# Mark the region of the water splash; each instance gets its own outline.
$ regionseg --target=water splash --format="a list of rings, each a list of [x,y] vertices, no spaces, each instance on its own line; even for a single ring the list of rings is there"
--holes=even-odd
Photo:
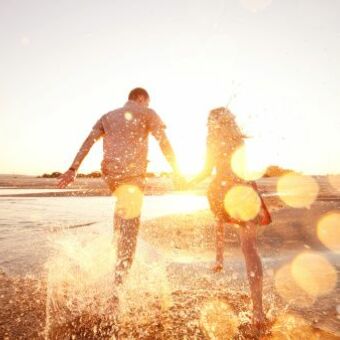
[[[158,309],[152,308],[156,303],[161,311],[170,308],[172,304],[171,295],[166,273],[165,264],[161,255],[146,243],[139,239],[137,255],[126,282],[121,288],[115,287],[113,283],[115,261],[116,255],[114,246],[108,235],[82,238],[77,235],[64,234],[53,241],[56,253],[47,263],[48,272],[47,287],[46,320],[45,339],[63,336],[72,337],[87,334],[87,336],[102,336],[114,332],[119,314],[119,323],[125,323],[132,318],[134,323],[142,324],[155,318]]]

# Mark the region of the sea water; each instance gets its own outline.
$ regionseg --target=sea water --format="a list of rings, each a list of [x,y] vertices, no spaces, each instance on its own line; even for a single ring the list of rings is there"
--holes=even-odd
[[[48,189],[18,189],[0,188],[0,268],[7,272],[18,274],[37,273],[45,263],[51,250],[51,241],[62,232],[72,231],[74,235],[103,235],[112,240],[113,232],[112,224],[115,199],[111,197],[19,197],[15,195],[37,193],[46,193],[52,191]],[[176,194],[170,194],[161,196],[145,196],[144,201],[142,220],[178,213],[190,212],[208,208],[208,203],[204,196]]]

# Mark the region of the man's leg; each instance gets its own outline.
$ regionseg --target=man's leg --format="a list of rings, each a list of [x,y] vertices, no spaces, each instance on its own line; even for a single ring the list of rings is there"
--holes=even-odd
[[[257,230],[257,226],[253,224],[248,224],[239,228],[239,232],[242,251],[245,259],[246,266],[248,278],[250,286],[251,296],[253,304],[253,323],[256,324],[263,323],[265,320],[265,315],[263,311],[262,298],[263,274],[262,269],[262,265],[260,257],[258,253],[256,236]]]
[[[122,184],[115,192],[117,199],[114,216],[114,229],[117,251],[117,257],[115,269],[115,284],[118,285],[122,284],[131,266],[133,261],[137,243],[137,239],[140,222],[140,217],[143,198],[143,193],[139,187],[131,184]]]
[[[140,223],[140,219],[139,217],[131,219],[124,219],[120,217],[115,215],[114,219],[117,244],[117,257],[115,271],[115,284],[118,285],[122,284],[132,264],[136,248],[138,232]]]

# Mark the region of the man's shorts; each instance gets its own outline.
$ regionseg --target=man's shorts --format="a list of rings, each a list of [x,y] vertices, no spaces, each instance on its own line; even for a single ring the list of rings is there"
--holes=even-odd
[[[117,199],[115,207],[115,215],[120,217],[124,219],[131,219],[135,218],[140,217],[143,203],[144,190],[145,184],[145,176],[138,176],[126,178],[119,178],[104,174],[104,179],[109,188],[112,193]]]
[[[119,186],[126,184],[133,185],[137,187],[143,192],[144,192],[145,184],[145,177],[143,176],[138,176],[122,178],[117,178],[116,176],[112,176],[104,174],[103,173],[103,178],[112,193],[114,193]]]
[[[271,223],[271,217],[269,212],[258,190],[255,182],[245,181],[239,180],[235,181],[225,180],[215,177],[209,186],[207,194],[210,208],[216,219],[221,222],[232,224],[245,225],[249,222],[254,223],[258,225],[267,225]],[[257,194],[260,200],[260,208],[258,214],[253,219],[245,221],[243,220],[237,219],[229,215],[225,207],[225,198],[227,193],[232,187],[237,185],[248,186],[252,188]]]

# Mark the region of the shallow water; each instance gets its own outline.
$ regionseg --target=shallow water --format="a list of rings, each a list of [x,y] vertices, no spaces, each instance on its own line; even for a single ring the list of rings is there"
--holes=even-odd
[[[112,219],[115,200],[111,197],[0,197],[0,268],[7,272],[17,274],[31,274],[41,270],[49,254],[51,242],[58,232],[72,229],[73,233],[80,234],[84,233],[105,234],[108,238],[112,239]],[[204,196],[185,194],[171,194],[162,196],[145,196],[144,201],[142,220],[149,219],[165,215],[187,212],[191,212],[207,208],[208,204]],[[27,189],[10,189],[0,189],[0,195],[4,194],[9,195],[49,192],[51,190]]]

